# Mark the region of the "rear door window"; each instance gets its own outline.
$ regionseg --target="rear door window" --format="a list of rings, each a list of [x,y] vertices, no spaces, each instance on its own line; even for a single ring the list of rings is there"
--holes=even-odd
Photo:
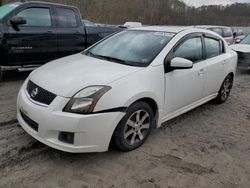
[[[58,26],[61,27],[77,27],[78,23],[77,25],[77,18],[75,13],[74,10],[66,8],[62,8],[58,7],[55,9],[57,9],[57,13],[58,17],[57,18],[58,22]]]
[[[181,44],[174,52],[174,57],[179,57],[187,59],[192,61],[195,62],[199,61],[203,59],[202,54],[202,42],[201,37],[196,37],[188,39]]]
[[[223,52],[222,43],[223,45],[222,41],[212,38],[205,37],[204,40],[205,40],[206,54],[206,58],[209,58],[214,57],[219,55]]]
[[[27,22],[28,23],[23,25],[25,26],[36,27],[48,27],[52,26],[51,16],[50,13],[50,9],[48,8],[37,8],[33,7],[35,8],[28,8],[23,10],[16,15],[25,18]]]

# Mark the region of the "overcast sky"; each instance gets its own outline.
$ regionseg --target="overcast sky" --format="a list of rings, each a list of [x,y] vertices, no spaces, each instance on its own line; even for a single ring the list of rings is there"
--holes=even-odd
[[[182,0],[185,2],[190,5],[192,5],[198,7],[204,5],[216,5],[220,4],[225,5],[234,3],[238,3],[245,2],[250,3],[250,0]]]

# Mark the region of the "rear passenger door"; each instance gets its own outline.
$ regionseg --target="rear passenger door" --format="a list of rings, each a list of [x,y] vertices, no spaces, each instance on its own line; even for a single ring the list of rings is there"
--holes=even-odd
[[[226,68],[225,68],[228,56],[225,52],[225,46],[223,41],[218,38],[209,35],[205,35],[204,38],[205,54],[205,58],[204,62],[203,62],[205,66],[204,68],[206,76],[206,81],[203,94],[203,97],[206,97],[210,95],[215,94],[218,92],[225,77],[226,72]]]
[[[61,57],[77,53],[84,50],[85,46],[85,34],[83,26],[80,15],[79,14],[77,9],[73,8],[59,6],[55,6],[56,18],[57,35],[58,43],[58,48],[59,54],[57,54]]]

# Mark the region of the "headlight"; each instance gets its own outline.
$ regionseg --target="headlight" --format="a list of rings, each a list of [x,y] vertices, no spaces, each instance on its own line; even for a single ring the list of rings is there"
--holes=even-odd
[[[65,107],[63,111],[73,113],[84,114],[92,113],[98,101],[105,93],[111,89],[111,87],[109,86],[90,86],[80,91],[71,98],[71,99]]]

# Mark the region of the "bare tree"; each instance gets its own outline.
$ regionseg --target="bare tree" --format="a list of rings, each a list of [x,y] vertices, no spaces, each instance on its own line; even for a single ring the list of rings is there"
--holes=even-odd
[[[80,0],[45,0],[43,1],[62,3],[77,6],[81,12],[83,17],[90,20],[101,23],[121,24],[127,21],[139,21],[145,24],[177,25],[195,25],[200,24],[223,25],[249,26],[250,14],[250,4],[244,3],[237,3],[232,5],[224,6],[215,5],[211,6],[204,6],[197,8],[188,6],[181,0]],[[15,1],[17,0],[1,0],[0,2],[6,3]]]

